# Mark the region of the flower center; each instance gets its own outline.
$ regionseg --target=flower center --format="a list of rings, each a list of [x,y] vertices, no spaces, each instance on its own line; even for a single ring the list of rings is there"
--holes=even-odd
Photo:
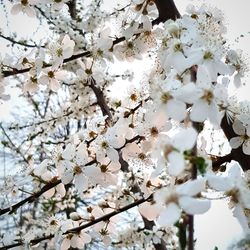
[[[75,166],[73,170],[74,174],[81,174],[82,172],[82,170],[80,166]]]
[[[210,105],[212,101],[214,97],[214,96],[212,91],[207,90],[204,92],[204,96],[203,94],[202,99],[209,103]]]
[[[167,102],[173,98],[169,93],[166,92],[161,95],[161,99],[162,103],[167,104]]]
[[[54,78],[54,76],[55,76],[53,71],[49,71],[48,74],[49,79],[50,78]]]
[[[106,171],[107,173],[108,167],[107,165],[106,165],[102,165],[100,166],[101,172],[105,173]]]

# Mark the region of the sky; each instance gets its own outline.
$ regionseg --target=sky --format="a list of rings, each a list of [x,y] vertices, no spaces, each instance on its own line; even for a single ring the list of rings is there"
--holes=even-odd
[[[212,202],[212,207],[206,214],[195,216],[195,237],[197,238],[196,247],[197,250],[213,250],[216,245],[219,250],[226,250],[229,245],[241,237],[242,233],[242,229],[236,219],[232,216],[232,212],[228,208],[226,202],[222,200],[217,200]],[[175,0],[177,6],[181,13],[184,13],[187,4],[191,3],[199,5],[204,2],[211,5],[220,8],[224,13],[228,31],[228,37],[233,48],[242,49],[249,65],[250,65],[250,17],[249,13],[250,7],[250,0],[239,0],[235,1],[225,0],[208,0],[204,1],[192,0]],[[2,23],[3,27],[4,25],[9,29],[18,32],[19,35],[25,37],[31,32],[32,28],[35,30],[35,23],[33,23],[34,27],[30,26],[30,19],[25,17],[22,15],[17,15],[9,25]],[[241,100],[250,100],[250,78],[248,75],[245,80],[246,86],[242,88],[238,94]],[[8,109],[11,110],[11,105],[15,105],[15,99],[14,102],[10,103],[6,106],[0,107],[0,118],[5,119],[7,116],[2,113],[4,111],[7,115]],[[5,45],[7,44],[0,38],[0,53],[3,54],[6,50]],[[0,12],[0,20],[6,20],[3,17],[4,13],[3,8]],[[46,31],[42,31],[41,35],[46,37]],[[37,22],[33,20],[32,22]]]

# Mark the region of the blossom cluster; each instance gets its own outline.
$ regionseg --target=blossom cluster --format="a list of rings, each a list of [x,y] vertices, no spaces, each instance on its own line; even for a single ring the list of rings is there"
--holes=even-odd
[[[91,16],[83,23],[71,22],[87,33],[77,38],[72,34],[62,34],[42,47],[32,50],[17,61],[2,60],[2,67],[20,70],[27,70],[21,87],[23,94],[35,108],[31,123],[25,119],[17,124],[10,124],[9,129],[24,132],[17,138],[7,136],[10,141],[2,143],[17,154],[24,162],[23,172],[29,176],[18,187],[13,178],[9,177],[1,194],[9,198],[2,202],[5,207],[9,206],[7,200],[16,201],[16,194],[32,187],[30,202],[39,197],[35,207],[37,214],[26,212],[23,219],[30,222],[16,231],[10,236],[6,233],[3,238],[3,245],[11,244],[18,235],[22,243],[30,246],[34,245],[34,239],[44,237],[44,232],[50,238],[48,248],[65,250],[71,247],[82,249],[87,245],[96,244],[117,248],[136,246],[147,249],[164,241],[169,249],[176,249],[179,243],[176,236],[182,225],[186,223],[188,216],[205,213],[209,210],[211,203],[209,196],[212,190],[228,197],[230,207],[245,231],[249,232],[248,212],[250,208],[250,198],[249,182],[237,163],[233,164],[227,173],[217,173],[212,167],[212,160],[206,147],[201,135],[209,124],[216,129],[220,128],[223,117],[231,125],[233,136],[228,140],[232,150],[241,149],[246,156],[250,156],[250,103],[234,103],[228,92],[230,86],[241,87],[240,79],[246,70],[240,54],[228,48],[224,36],[226,29],[223,23],[223,14],[218,10],[203,6],[197,9],[193,6],[189,6],[186,14],[176,20],[170,20],[153,26],[152,21],[157,11],[153,1],[132,1],[134,2],[128,9],[132,20],[129,24],[124,20],[121,30],[122,39],[112,39],[112,29],[98,23],[98,17]],[[140,82],[127,88],[123,96],[113,95],[112,87],[117,81],[126,82],[133,81],[133,74],[126,70],[120,74],[112,75],[112,66],[121,61],[127,61],[132,64],[136,59],[155,63],[149,73],[145,74]],[[61,9],[67,1],[22,1],[12,6],[12,14],[22,11],[29,16],[35,16],[34,6],[40,4],[51,5],[55,9]],[[127,213],[127,219],[118,214],[125,206],[143,200],[133,214]],[[80,53],[81,44],[85,42],[86,52]],[[20,147],[15,146],[18,139],[23,141]],[[153,223],[153,227],[147,228],[147,223]],[[124,229],[125,233],[118,234],[119,229]],[[131,227],[122,225],[125,220]],[[39,191],[52,186],[40,194]],[[112,214],[107,220],[106,214]],[[133,227],[133,220],[138,223]]]

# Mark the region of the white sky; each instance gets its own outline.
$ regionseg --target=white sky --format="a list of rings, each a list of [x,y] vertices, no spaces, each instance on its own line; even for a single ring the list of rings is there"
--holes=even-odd
[[[195,235],[197,239],[196,248],[198,250],[213,250],[216,245],[219,250],[226,250],[229,244],[235,242],[242,234],[242,230],[237,220],[233,217],[231,212],[224,201],[214,201],[212,204],[212,208],[204,215],[195,216],[195,222],[196,228]],[[235,1],[231,0],[209,0],[205,1],[191,0],[175,0],[177,6],[181,13],[183,13],[188,3],[200,4],[204,2],[213,6],[216,6],[224,12],[228,30],[228,37],[235,48],[239,48],[243,50],[248,60],[250,66],[250,20],[249,16],[250,6],[250,0],[239,0]],[[23,15],[15,16],[15,21],[9,25],[9,29],[18,31],[19,35],[26,37],[30,32],[31,27],[29,18],[24,18]],[[246,78],[246,87],[242,88],[239,95],[242,99],[250,100],[250,90],[248,78]],[[5,43],[1,38],[0,41],[0,52],[7,51],[4,49]],[[3,16],[4,12],[0,10],[0,20],[4,20]],[[0,113],[0,115],[3,119],[3,114]],[[34,19],[32,21],[34,24]],[[42,34],[46,36],[45,33]],[[1,107],[2,111],[3,107]]]

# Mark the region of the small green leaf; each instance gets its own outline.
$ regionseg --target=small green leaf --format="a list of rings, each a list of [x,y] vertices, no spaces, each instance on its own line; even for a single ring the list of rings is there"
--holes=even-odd
[[[202,157],[196,157],[194,161],[195,164],[200,173],[203,175],[205,174],[207,165],[204,158]]]

